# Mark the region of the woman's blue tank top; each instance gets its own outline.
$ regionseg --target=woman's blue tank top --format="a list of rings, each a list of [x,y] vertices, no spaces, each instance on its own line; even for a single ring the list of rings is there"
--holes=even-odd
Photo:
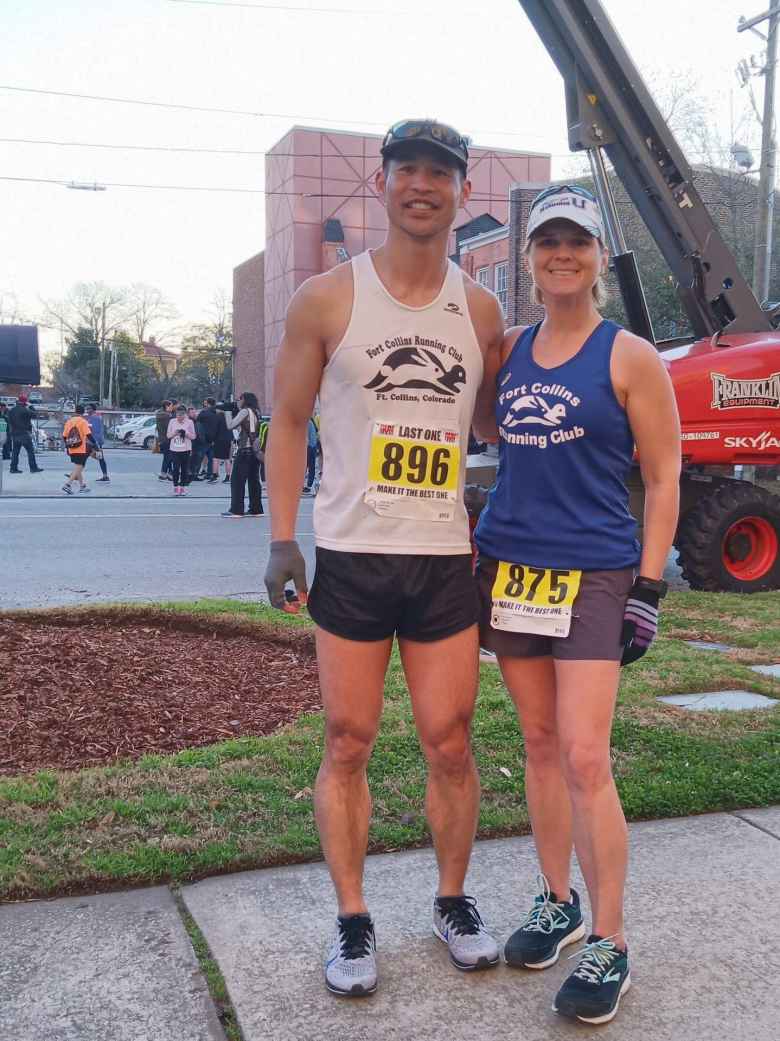
[[[625,482],[635,448],[626,413],[615,397],[610,374],[610,358],[619,326],[604,319],[572,358],[557,367],[544,369],[533,360],[533,344],[541,323],[523,331],[497,376],[496,415],[499,433],[499,463],[496,481],[474,534],[479,551],[487,557],[539,567],[608,570],[637,566],[640,554],[635,521],[628,510],[628,493]]]

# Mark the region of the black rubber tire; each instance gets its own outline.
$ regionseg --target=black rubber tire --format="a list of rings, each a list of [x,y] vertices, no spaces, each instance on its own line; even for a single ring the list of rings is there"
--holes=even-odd
[[[780,543],[780,499],[766,491],[748,482],[733,481],[716,487],[709,495],[700,499],[680,523],[675,541],[683,577],[694,590],[752,593],[780,588],[780,553],[776,554],[773,563],[761,577],[752,581],[744,581],[731,574],[724,564],[722,545],[725,534],[731,526],[744,517],[761,517],[772,525]]]
[[[154,436],[149,436],[144,439],[143,448],[147,450],[152,450],[153,446],[156,439]]]

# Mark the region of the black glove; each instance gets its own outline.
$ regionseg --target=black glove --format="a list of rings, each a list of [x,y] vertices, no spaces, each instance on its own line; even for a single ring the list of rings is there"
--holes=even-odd
[[[656,637],[658,630],[659,607],[660,593],[641,585],[641,579],[636,579],[629,593],[625,609],[621,635],[621,642],[623,646],[621,665],[631,664],[644,655]]]
[[[306,567],[304,558],[296,541],[271,541],[270,554],[265,574],[265,582],[271,606],[295,614],[299,608],[296,604],[287,600],[285,594],[285,587],[288,581],[292,579],[300,604],[306,604],[308,588],[306,581]]]

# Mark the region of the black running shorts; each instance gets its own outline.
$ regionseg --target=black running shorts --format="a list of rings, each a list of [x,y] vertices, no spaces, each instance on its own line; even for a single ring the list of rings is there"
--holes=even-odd
[[[85,465],[89,456],[85,453],[69,453],[69,457],[70,461],[73,465]]]
[[[480,555],[477,563],[476,576],[480,599],[480,645],[499,656],[524,658],[550,656],[562,660],[596,660],[619,661],[622,655],[621,632],[626,601],[634,579],[633,568],[614,570],[583,572],[579,592],[573,606],[570,630],[567,637],[555,637],[506,631],[491,627],[492,590],[499,562]]]
[[[317,547],[315,575],[308,601],[309,614],[322,629],[346,639],[361,641],[378,641],[393,635],[421,642],[430,642],[448,637],[475,624],[479,613],[477,593],[473,578],[471,554],[442,555],[382,554],[341,552]]]

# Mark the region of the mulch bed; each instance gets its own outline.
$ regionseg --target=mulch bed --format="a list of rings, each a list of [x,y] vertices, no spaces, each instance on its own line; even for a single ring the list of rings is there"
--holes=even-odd
[[[0,616],[0,776],[49,768],[70,770],[142,757],[146,753],[168,754],[242,735],[265,735],[321,704],[311,631],[277,629],[236,617],[184,615],[155,610],[113,609],[100,611],[81,610]]]

